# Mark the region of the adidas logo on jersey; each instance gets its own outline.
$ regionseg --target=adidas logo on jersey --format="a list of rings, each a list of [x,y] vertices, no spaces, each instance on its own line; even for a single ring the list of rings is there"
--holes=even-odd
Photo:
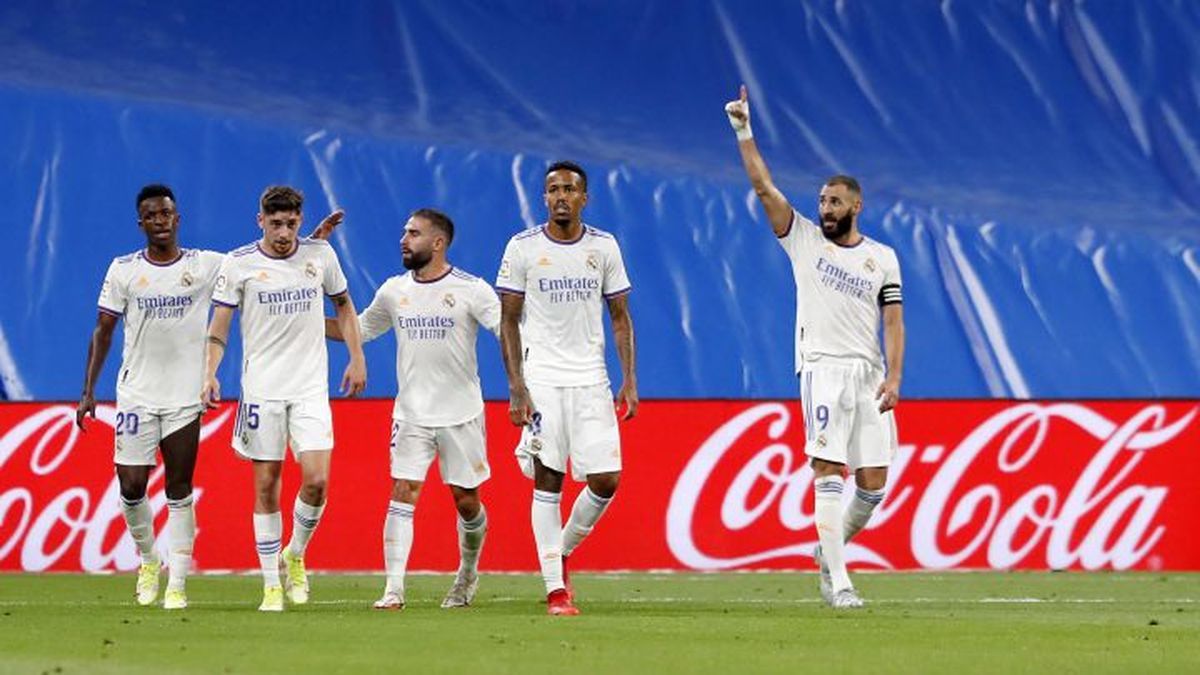
[[[552,261],[547,256],[543,256],[537,260],[537,264],[540,266],[552,266]]]

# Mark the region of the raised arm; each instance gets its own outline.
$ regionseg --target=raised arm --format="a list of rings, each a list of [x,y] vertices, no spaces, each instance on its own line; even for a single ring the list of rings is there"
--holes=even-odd
[[[880,413],[892,409],[899,403],[899,393],[902,376],[905,340],[902,305],[897,303],[885,305],[882,309],[883,333],[887,371],[885,380],[877,392],[876,398],[880,401]]]
[[[524,296],[511,293],[501,293],[500,339],[503,359],[508,379],[510,392],[510,407],[509,414],[510,420],[514,425],[522,426],[530,423],[534,412],[532,400],[523,376],[523,349],[520,331],[520,321],[524,304]]]
[[[636,377],[636,351],[632,318],[628,310],[628,294],[608,298],[608,306],[616,348],[622,369],[622,384],[615,399],[619,411],[622,404],[626,409],[621,419],[626,420],[632,419],[636,414],[639,402]]]
[[[96,403],[94,393],[94,386],[102,369],[111,345],[112,338],[117,322],[117,316],[101,311],[98,315],[96,324],[89,345],[85,375],[85,380],[76,413],[76,423],[80,429],[86,431],[84,420],[89,413],[95,419],[95,411]]]
[[[216,374],[226,349],[229,330],[232,320],[234,308],[226,305],[214,304],[213,315],[209,325],[206,349],[206,365],[204,381],[201,394],[201,401],[208,408],[215,408],[220,401],[220,386]]]
[[[745,169],[755,192],[762,203],[772,229],[777,237],[782,237],[787,234],[791,225],[793,209],[783,194],[773,183],[769,171],[753,137],[750,125],[750,111],[746,86],[742,84],[739,98],[726,104],[725,110],[738,138],[738,145]]]
[[[343,394],[353,397],[365,390],[366,378],[365,358],[362,348],[363,341],[358,319],[352,300],[347,291],[330,298],[335,306],[337,327],[341,338],[346,344],[350,354],[350,360],[342,378],[340,390]]]

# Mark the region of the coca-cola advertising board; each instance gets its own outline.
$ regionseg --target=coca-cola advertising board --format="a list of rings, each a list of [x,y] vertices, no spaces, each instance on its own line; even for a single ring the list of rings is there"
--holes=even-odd
[[[1200,545],[1194,518],[1200,511],[1200,401],[1042,402],[980,401],[907,401],[897,410],[901,445],[891,469],[887,498],[846,552],[853,567],[869,569],[1200,569]],[[797,402],[741,401],[644,401],[636,419],[622,424],[624,471],[616,500],[572,560],[574,569],[810,569],[815,533],[810,469],[803,458],[803,417]],[[102,404],[85,434],[75,429],[73,404],[0,404],[0,571],[130,570],[139,562],[121,518],[112,463],[114,407]],[[335,401],[336,440],[327,509],[306,558],[311,569],[370,570],[382,568],[382,527],[389,497],[388,453],[391,401]],[[228,447],[235,407],[228,405],[205,415],[195,486],[198,532],[195,564],[204,571],[257,568],[251,517],[251,468]],[[511,453],[519,433],[508,423],[505,403],[487,404],[487,430],[493,478],[480,489],[490,517],[482,565],[487,570],[535,570],[537,566],[529,520],[532,485],[520,473]],[[417,510],[411,569],[452,570],[458,564],[453,505],[433,466]],[[160,533],[166,518],[161,468],[152,475],[149,491]],[[287,530],[298,476],[290,460],[285,471],[283,508]],[[564,516],[579,485],[570,484],[564,503]]]

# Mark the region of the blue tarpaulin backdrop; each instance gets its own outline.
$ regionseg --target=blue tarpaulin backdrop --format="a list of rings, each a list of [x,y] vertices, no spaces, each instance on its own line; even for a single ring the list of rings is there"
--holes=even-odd
[[[722,107],[744,81],[750,88],[756,135],[780,185],[802,212],[813,213],[818,186],[832,172],[856,174],[867,192],[862,229],[897,249],[905,278],[908,353],[903,393],[917,397],[1136,397],[1200,395],[1200,3],[1181,0],[1094,2],[862,2],[492,1],[161,3],[14,0],[0,5],[0,205],[0,375],[9,398],[72,399],[78,395],[99,285],[109,259],[141,246],[133,195],[145,182],[166,181],[178,192],[184,245],[226,251],[256,238],[256,197],[267,183],[292,183],[305,191],[310,225],[336,206],[349,214],[334,240],[360,308],[399,266],[398,240],[406,212],[427,204],[448,210],[460,228],[451,256],[460,267],[491,280],[508,236],[542,219],[541,177],[548,160],[575,158],[591,171],[588,221],[619,236],[632,280],[643,397],[789,397],[795,393],[791,344],[793,289],[788,266],[748,188]],[[370,395],[393,394],[392,340],[369,344]],[[489,399],[508,394],[494,339],[481,343],[484,390]],[[234,357],[222,372],[226,392],[237,391]],[[99,388],[112,396],[117,350]],[[334,344],[331,368],[340,376],[345,350]]]

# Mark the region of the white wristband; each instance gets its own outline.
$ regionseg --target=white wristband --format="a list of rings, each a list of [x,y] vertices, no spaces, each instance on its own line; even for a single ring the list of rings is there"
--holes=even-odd
[[[736,129],[736,135],[738,142],[748,140],[753,138],[752,131],[749,124],[746,124],[744,127]]]

